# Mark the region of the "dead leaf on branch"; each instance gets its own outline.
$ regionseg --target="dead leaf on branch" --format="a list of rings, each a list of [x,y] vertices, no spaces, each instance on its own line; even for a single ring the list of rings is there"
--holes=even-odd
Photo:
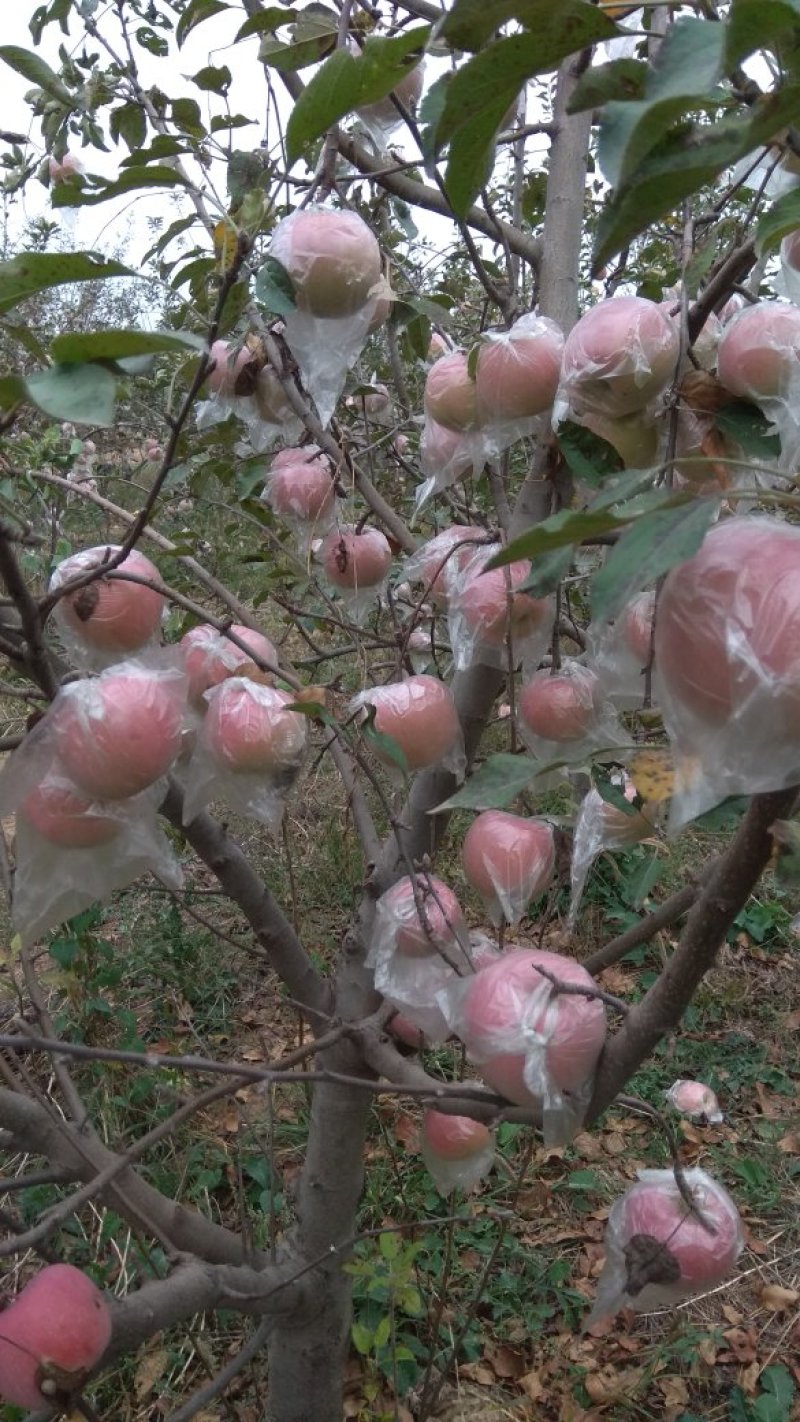
[[[632,1236],[624,1251],[626,1270],[626,1291],[631,1297],[635,1297],[649,1284],[668,1284],[677,1282],[680,1278],[680,1267],[677,1260],[667,1246],[648,1234],[637,1234]]]

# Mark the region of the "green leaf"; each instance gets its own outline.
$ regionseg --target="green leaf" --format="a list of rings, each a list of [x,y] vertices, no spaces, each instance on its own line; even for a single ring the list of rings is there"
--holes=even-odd
[[[374,725],[376,712],[374,705],[368,704],[364,706],[365,718],[359,725],[360,734],[366,743],[381,760],[395,764],[406,778],[408,774],[408,764],[406,756],[399,743],[392,737],[377,730]]]
[[[582,0],[559,0],[555,4],[550,0],[457,0],[437,31],[437,36],[447,40],[456,50],[480,50],[491,35],[509,20],[515,20],[541,37],[543,46],[561,45],[560,58],[597,41],[610,39],[621,32],[611,19]],[[552,67],[559,62],[557,57]]]
[[[189,332],[118,330],[65,334],[54,338],[51,349],[55,360],[62,364],[98,361],[116,361],[134,356],[149,355],[163,352],[204,350],[206,344],[201,337]]]
[[[613,102],[606,108],[600,135],[598,158],[605,177],[616,186],[630,178],[647,155],[663,137],[676,119],[711,102],[720,103],[724,97],[721,93],[713,94],[723,74],[724,24],[686,17],[672,25],[659,48],[657,60],[649,66],[644,99],[639,102]]]
[[[318,63],[335,47],[338,28],[338,16],[323,5],[312,4],[301,12],[292,30],[292,37],[288,43],[263,39],[259,49],[259,60],[267,66],[275,68],[282,72],[293,72],[310,64]]]
[[[761,1376],[763,1392],[754,1405],[754,1409],[761,1422],[784,1422],[790,1416],[796,1392],[794,1380],[786,1367],[782,1364],[776,1363],[765,1368]],[[769,1411],[765,1405],[769,1403]]]
[[[114,260],[106,260],[86,252],[56,254],[44,253],[24,253],[0,264],[0,312],[6,312],[31,295],[54,286],[76,282],[99,280],[117,276],[136,277],[141,274]]]
[[[733,0],[728,21],[723,27],[726,33],[725,63],[727,67],[736,65],[751,53],[769,46],[782,35],[796,27],[800,27],[800,0]]]
[[[764,463],[768,463],[780,454],[780,437],[775,433],[769,421],[759,408],[745,401],[736,401],[714,413],[714,424],[719,431],[740,446],[745,453]]]
[[[465,217],[473,201],[490,180],[495,158],[495,137],[501,128],[505,114],[518,95],[517,91],[502,91],[497,100],[459,129],[450,142],[445,181],[447,195],[454,212]]]
[[[614,620],[635,594],[651,584],[677,564],[690,558],[699,548],[715,514],[717,503],[713,498],[699,498],[660,510],[639,520],[623,533],[594,579],[591,593],[592,615],[602,621]]]
[[[137,102],[130,101],[111,111],[109,115],[109,130],[112,138],[116,143],[121,138],[132,152],[140,148],[145,142],[147,130],[147,121],[144,111]]]
[[[52,192],[51,199],[54,207],[73,207],[99,204],[141,188],[185,186],[185,181],[174,169],[164,166],[127,167],[119,178],[112,182],[103,182],[93,187],[67,183],[57,185]]]
[[[10,410],[25,399],[25,386],[22,377],[11,375],[2,375],[0,379],[0,410]]]
[[[608,509],[577,511],[566,509],[560,511],[540,524],[517,537],[487,563],[487,569],[504,566],[519,559],[531,558],[567,546],[571,547],[585,538],[598,535],[626,526],[632,517],[623,504],[618,510]]]
[[[234,43],[254,35],[259,35],[272,32],[289,23],[297,18],[297,11],[292,9],[284,9],[272,6],[249,17],[236,34]]]
[[[598,108],[613,100],[639,100],[643,97],[648,68],[644,62],[631,58],[621,58],[586,70],[573,90],[567,107],[570,114]]]
[[[394,1231],[386,1231],[381,1233],[378,1238],[379,1251],[382,1258],[390,1262],[398,1258],[401,1248],[401,1241],[399,1235]]]
[[[255,283],[255,297],[264,308],[274,314],[285,316],[292,314],[296,310],[295,289],[292,280],[285,268],[273,257],[267,257],[260,268]]]
[[[368,1355],[372,1348],[373,1336],[372,1331],[363,1324],[358,1321],[354,1321],[351,1328],[351,1334],[353,1343],[358,1353],[364,1356]]]
[[[371,38],[366,40],[362,53],[357,56],[341,48],[329,57],[308,83],[295,103],[288,122],[286,136],[288,160],[293,164],[307,147],[347,114],[387,96],[416,63],[430,34],[430,26],[423,25],[391,38]]]
[[[561,581],[569,572],[573,557],[573,547],[569,546],[559,549],[554,549],[533,559],[529,575],[521,586],[521,591],[526,591],[537,597],[543,597],[555,591]]]
[[[557,435],[559,446],[573,475],[582,482],[595,487],[611,475],[618,472],[622,466],[621,457],[613,446],[589,429],[570,421],[559,424]]]
[[[756,253],[759,258],[777,248],[784,237],[800,227],[800,190],[792,189],[779,198],[768,211],[762,214],[758,222],[756,232]]]
[[[540,765],[530,757],[499,753],[492,756],[476,770],[457,792],[429,813],[435,814],[457,808],[480,810],[502,808],[513,801],[529,785],[539,772]]]
[[[201,116],[200,108],[195,100],[186,98],[172,100],[171,111],[173,121],[180,131],[194,137],[205,137],[206,131]]]
[[[75,364],[55,366],[48,370],[26,377],[24,384],[27,396],[38,408],[55,419],[107,427],[113,425],[116,385],[115,377],[108,371],[99,366]]]
[[[16,46],[0,46],[0,59],[25,78],[68,107],[72,107],[73,97],[59,77],[38,55]]]
[[[177,43],[179,50],[191,31],[210,17],[231,8],[220,0],[189,0],[188,4],[180,16],[177,23],[175,33]]]
[[[376,1351],[385,1347],[389,1340],[391,1332],[391,1319],[390,1315],[386,1314],[380,1320],[374,1332],[374,1347]]]
[[[208,65],[200,69],[195,75],[191,76],[191,81],[204,92],[213,92],[224,98],[232,82],[232,75],[230,69],[226,66],[219,67]]]

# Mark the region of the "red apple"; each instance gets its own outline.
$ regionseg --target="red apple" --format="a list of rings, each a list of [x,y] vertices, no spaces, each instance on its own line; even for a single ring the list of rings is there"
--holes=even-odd
[[[386,538],[379,530],[367,527],[360,534],[353,526],[344,525],[328,534],[323,541],[320,553],[325,574],[329,582],[338,588],[353,589],[377,587],[383,580],[388,572],[392,559],[391,548]]]
[[[577,413],[589,410],[612,419],[641,410],[664,392],[674,376],[679,353],[679,341],[677,329],[656,303],[637,297],[613,297],[597,304],[582,316],[567,337],[562,361],[562,388]]]
[[[204,706],[203,697],[205,692],[229,678],[247,674],[243,669],[253,663],[250,655],[209,624],[201,624],[185,634],[180,644],[184,652],[184,666],[188,680],[190,701]],[[277,666],[278,656],[273,644],[265,635],[246,626],[235,624],[230,629],[246,645],[251,653]]]
[[[479,349],[476,374],[476,390],[481,423],[498,423],[529,419],[552,407],[558,385],[565,338],[556,323],[545,317],[527,315],[519,319],[508,332],[487,336]]]
[[[462,732],[451,689],[435,677],[423,674],[406,677],[404,681],[379,687],[360,693],[356,700],[359,705],[375,707],[374,729],[391,738],[403,752],[409,772],[439,764],[458,745]],[[389,765],[396,763],[376,747],[376,754]]]
[[[712,1287],[721,1282],[733,1269],[742,1248],[741,1222],[735,1206],[726,1191],[702,1171],[689,1169],[686,1173],[686,1182],[692,1192],[692,1197],[713,1232],[707,1229],[694,1212],[690,1212],[679,1190],[671,1171],[646,1172],[644,1178],[631,1187],[615,1205],[612,1212],[617,1248],[624,1248],[636,1236],[646,1236],[664,1246],[678,1265],[680,1277],[673,1281],[677,1288],[686,1291]]]
[[[119,833],[121,826],[118,820],[99,812],[93,802],[78,794],[67,781],[51,776],[28,793],[18,806],[17,815],[27,822],[47,841],[60,847],[82,849],[93,848],[111,842]]]
[[[462,1006],[462,1018],[458,1034],[479,1066],[481,1074],[494,1091],[521,1105],[540,1104],[539,1097],[526,1084],[523,1076],[527,1053],[539,1050],[543,1056],[542,1066],[556,1091],[574,1093],[590,1080],[605,1042],[606,1024],[604,1005],[597,999],[557,993],[538,971],[539,966],[565,984],[593,989],[594,981],[579,963],[548,951],[515,949],[485,967],[471,979]],[[535,1033],[543,1039],[537,1045]]]
[[[327,519],[335,505],[335,492],[329,464],[326,460],[315,460],[292,465],[286,462],[273,466],[268,483],[268,499],[278,518],[305,523],[317,523]]]
[[[458,433],[478,426],[477,386],[475,381],[468,371],[468,357],[463,351],[455,351],[439,358],[430,369],[427,376],[424,395],[425,414],[432,420],[449,431]]]
[[[270,253],[286,269],[294,284],[297,307],[317,318],[332,319],[350,316],[363,309],[381,279],[380,250],[376,239],[362,218],[355,212],[310,207],[297,210],[279,224],[273,233]]]
[[[7,1402],[25,1409],[37,1410],[52,1404],[55,1393],[80,1390],[88,1374],[104,1355],[111,1338],[111,1315],[104,1295],[84,1273],[69,1264],[50,1264],[36,1274],[0,1316],[0,1394]]]
[[[460,1161],[467,1160],[487,1150],[492,1144],[491,1132],[484,1124],[467,1117],[451,1115],[429,1109],[423,1114],[422,1139],[424,1147],[434,1155],[445,1161]]]
[[[428,879],[421,875],[416,879],[417,899],[411,879],[407,877],[401,879],[382,895],[379,901],[379,915],[395,926],[394,948],[397,953],[410,958],[428,958],[457,947],[459,937],[466,936],[462,912],[455,894],[439,878]],[[417,900],[424,911],[425,921],[421,920]]]
[[[736,518],[723,522],[710,531],[697,554],[668,573],[662,590],[656,629],[656,661],[662,686],[670,697],[707,724],[722,726],[757,693],[766,705],[783,707],[791,725],[800,713],[800,529],[768,518]]]
[[[284,691],[250,682],[242,678],[234,678],[224,682],[210,694],[204,728],[205,742],[215,759],[227,769],[236,773],[276,775],[296,768],[302,760],[307,744],[307,721],[303,714],[285,709],[294,698]]]
[[[116,577],[103,577],[59,599],[55,609],[56,621],[86,647],[98,652],[126,654],[138,651],[154,638],[159,631],[164,603],[163,595],[152,588]],[[54,571],[50,585],[54,591],[71,579],[102,565],[110,554],[119,550],[116,546],[108,545],[82,551],[63,560]],[[142,554],[134,549],[125,558],[117,571],[160,582],[159,570]]]
[[[467,831],[462,848],[464,871],[468,882],[487,904],[505,908],[507,918],[516,920],[521,916],[530,900],[540,895],[547,887],[553,875],[555,856],[552,828],[544,821],[524,818],[501,811],[489,810],[478,815]]]
[[[167,773],[181,749],[185,686],[182,677],[161,675],[130,665],[123,670],[112,668],[97,679],[77,681],[63,688],[51,710],[56,746],[62,764],[80,791],[101,800],[123,799],[139,793]]]
[[[545,599],[538,599],[514,590],[530,575],[530,563],[521,559],[505,567],[482,571],[483,566],[497,549],[491,547],[469,564],[463,585],[451,593],[450,606],[460,614],[471,637],[481,644],[495,649],[503,646],[510,632],[516,644],[543,629],[553,619],[552,605]]]
[[[705,1084],[694,1080],[677,1080],[666,1094],[667,1100],[671,1106],[689,1119],[718,1124],[723,1118],[717,1096],[711,1088]]]
[[[729,321],[724,330],[718,349],[718,379],[733,395],[753,401],[786,397],[794,391],[800,357],[800,311],[795,305],[764,301],[747,307]]]
[[[556,672],[545,670],[535,672],[522,689],[519,699],[519,713],[525,727],[537,737],[558,743],[581,742],[596,724],[601,701],[599,683],[594,673],[576,663],[568,663]]]

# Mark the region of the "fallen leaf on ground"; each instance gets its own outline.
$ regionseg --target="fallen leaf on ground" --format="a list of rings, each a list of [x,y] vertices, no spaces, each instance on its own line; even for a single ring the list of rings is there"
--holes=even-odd
[[[761,1289],[760,1298],[762,1306],[771,1312],[779,1313],[790,1309],[800,1301],[800,1292],[794,1289],[784,1287],[777,1284],[767,1284]]]

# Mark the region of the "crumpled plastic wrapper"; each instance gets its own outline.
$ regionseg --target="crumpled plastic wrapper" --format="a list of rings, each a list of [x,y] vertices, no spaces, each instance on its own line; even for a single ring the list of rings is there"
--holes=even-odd
[[[258,454],[267,452],[280,440],[290,444],[301,436],[305,427],[289,404],[273,370],[265,366],[258,378],[254,393],[239,395],[222,390],[211,394],[208,399],[197,403],[195,410],[196,428],[202,432],[235,417],[246,427],[248,444],[253,452]]]
[[[247,676],[247,670],[254,673],[255,679],[268,679],[270,673],[260,670],[252,657],[256,656],[277,667],[278,653],[269,638],[245,625],[233,624],[230,630],[251,649],[245,650],[209,624],[201,624],[187,632],[181,640],[180,647],[183,653],[190,704],[204,714],[206,709],[205,693],[231,676]]]
[[[308,720],[302,713],[286,709],[294,699],[289,693],[236,676],[205,693],[208,709],[185,773],[184,824],[189,824],[213,799],[222,801],[239,814],[255,819],[277,834],[281,826],[286,798],[298,776],[308,749]]]
[[[720,1124],[724,1119],[717,1096],[710,1087],[701,1082],[687,1079],[678,1079],[665,1094],[667,1102],[677,1111],[691,1121],[703,1124]]]
[[[462,853],[465,875],[470,885],[480,896],[491,922],[498,928],[504,921],[513,926],[523,917],[531,900],[544,892],[552,880],[555,863],[555,850],[552,829],[545,820],[528,819],[501,811],[482,812],[473,822],[463,840]]]
[[[441,880],[420,875],[416,879],[418,898],[424,914],[421,918],[411,879],[405,876],[378,898],[373,937],[366,958],[366,965],[373,970],[376,989],[423,1031],[432,1042],[443,1041],[449,1033],[446,1023],[436,1010],[436,994],[461,974],[471,974],[473,970],[468,933],[456,896]]]
[[[537,969],[542,968],[561,984],[594,989],[596,985],[584,968],[572,959],[540,950],[514,949],[481,969],[474,977],[452,983],[437,999],[451,1028],[466,1046],[468,1054],[488,1086],[509,1100],[540,1112],[545,1143],[551,1145],[568,1143],[579,1129],[590,1095],[595,1068],[605,1042],[607,1014],[600,999],[561,992]]]
[[[656,303],[637,297],[612,297],[588,309],[572,329],[565,343],[560,384],[554,405],[553,428],[568,419],[582,423],[585,415],[595,415],[612,420],[649,409],[653,410],[675,376],[679,352],[679,337],[675,326]]]
[[[743,309],[726,323],[718,348],[718,379],[732,395],[748,400],[758,406],[780,438],[781,452],[776,466],[782,471],[793,472],[800,457],[800,313],[793,304],[777,302],[760,302]]]
[[[466,766],[463,735],[451,688],[433,676],[423,674],[407,677],[404,681],[364,690],[356,695],[349,704],[348,716],[361,709],[367,716],[369,707],[376,708],[372,726],[378,733],[389,737],[403,755],[406,770],[410,773],[436,766],[448,770],[460,780],[464,777]],[[388,750],[373,744],[372,749],[387,767],[401,774],[403,769]]]
[[[657,808],[646,804],[640,809],[635,809],[636,790],[632,782],[624,782],[618,787],[631,806],[630,814],[603,798],[597,789],[591,789],[581,802],[574,830],[571,871],[571,898],[568,925],[574,928],[588,874],[594,861],[602,852],[629,849],[656,833]]]
[[[668,824],[671,833],[730,796],[776,791],[799,782],[800,768],[800,529],[767,517],[736,518],[725,519],[708,533],[698,554],[669,573],[662,590],[656,627],[655,672],[659,703],[676,760],[677,781]]]
[[[153,874],[167,887],[177,891],[183,883],[182,869],[156,816],[166,788],[163,781],[129,799],[103,803],[85,799],[55,764],[40,783],[17,805],[14,889],[12,903],[12,922],[25,947],[96,902],[107,902],[114,891],[124,888],[148,872]]]
[[[743,1247],[743,1231],[738,1211],[728,1192],[702,1168],[683,1169],[683,1177],[701,1217],[687,1206],[671,1170],[639,1170],[638,1180],[612,1207],[605,1233],[606,1262],[599,1281],[597,1297],[586,1326],[616,1313],[623,1306],[641,1312],[672,1307],[698,1292],[715,1288],[732,1273]]]
[[[272,233],[269,254],[289,272],[297,290],[297,305],[284,317],[286,342],[299,367],[304,388],[313,399],[323,427],[327,427],[343,388],[347,371],[355,364],[374,325],[380,306],[385,300],[385,285],[381,277],[379,249],[369,228],[356,213],[310,206],[296,211],[280,222]],[[341,314],[314,314],[315,300],[307,294],[315,288],[318,253],[313,247],[305,250],[298,234],[309,217],[322,214],[333,216],[342,239],[338,295],[328,309],[337,309]],[[371,270],[371,280],[364,275]]]
[[[520,737],[537,760],[544,764],[551,762],[580,763],[597,751],[626,742],[612,704],[605,696],[601,681],[590,669],[573,660],[565,660],[557,671],[545,669],[534,672],[520,688],[517,701],[517,721]]]
[[[423,1160],[440,1194],[447,1196],[457,1189],[467,1192],[476,1188],[490,1173],[495,1158],[495,1139],[493,1131],[471,1118],[447,1114],[427,1109],[423,1117],[421,1137],[421,1152]]]
[[[518,590],[529,576],[531,566],[527,560],[519,560],[505,567],[483,571],[491,558],[502,549],[500,544],[478,549],[474,556],[453,572],[449,581],[448,622],[451,646],[456,670],[465,670],[476,662],[495,667],[507,667],[509,663],[508,639],[512,640],[514,666],[521,664],[526,671],[535,669],[551,642],[555,611],[552,599],[535,598]]]
[[[614,622],[592,622],[587,631],[587,663],[598,677],[604,694],[613,705],[623,711],[643,706],[646,689],[646,670],[650,660],[655,600],[655,592],[650,591],[638,595]],[[651,676],[651,699],[655,701],[655,687]]]
[[[479,475],[485,462],[485,450],[483,438],[479,431],[459,432],[447,429],[426,415],[420,444],[419,459],[421,471],[425,477],[416,491],[414,513],[415,519],[430,499],[471,474]]]
[[[776,289],[796,306],[800,305],[800,239],[797,231],[788,234],[783,240],[780,249],[781,272],[779,277],[776,281]]]
[[[408,556],[403,566],[403,577],[410,582],[422,584],[424,597],[431,600],[436,607],[442,609],[447,606],[447,589],[454,570],[465,566],[487,535],[479,526],[465,525],[452,525],[441,531]]]
[[[305,558],[313,540],[325,536],[336,523],[337,499],[330,461],[312,445],[296,450],[296,463],[282,456],[291,454],[291,450],[283,450],[272,462],[268,471],[261,498],[270,505],[277,519],[294,533],[299,556]]]
[[[557,323],[546,317],[530,313],[519,318],[508,331],[487,333],[482,339],[476,363],[476,383],[479,423],[483,439],[485,459],[495,459],[518,440],[536,433],[541,415],[551,409],[558,389],[564,338]]]
[[[145,654],[146,650],[158,646],[164,605],[164,596],[150,587],[109,576],[98,579],[59,600],[53,609],[53,618],[72,664],[83,670],[100,670],[126,657]],[[111,554],[119,553],[119,545],[110,544],[91,548],[71,555],[57,565],[50,580],[49,592],[55,592],[70,580],[107,562]],[[160,583],[159,570],[140,552],[134,548],[113,573],[129,573]]]

